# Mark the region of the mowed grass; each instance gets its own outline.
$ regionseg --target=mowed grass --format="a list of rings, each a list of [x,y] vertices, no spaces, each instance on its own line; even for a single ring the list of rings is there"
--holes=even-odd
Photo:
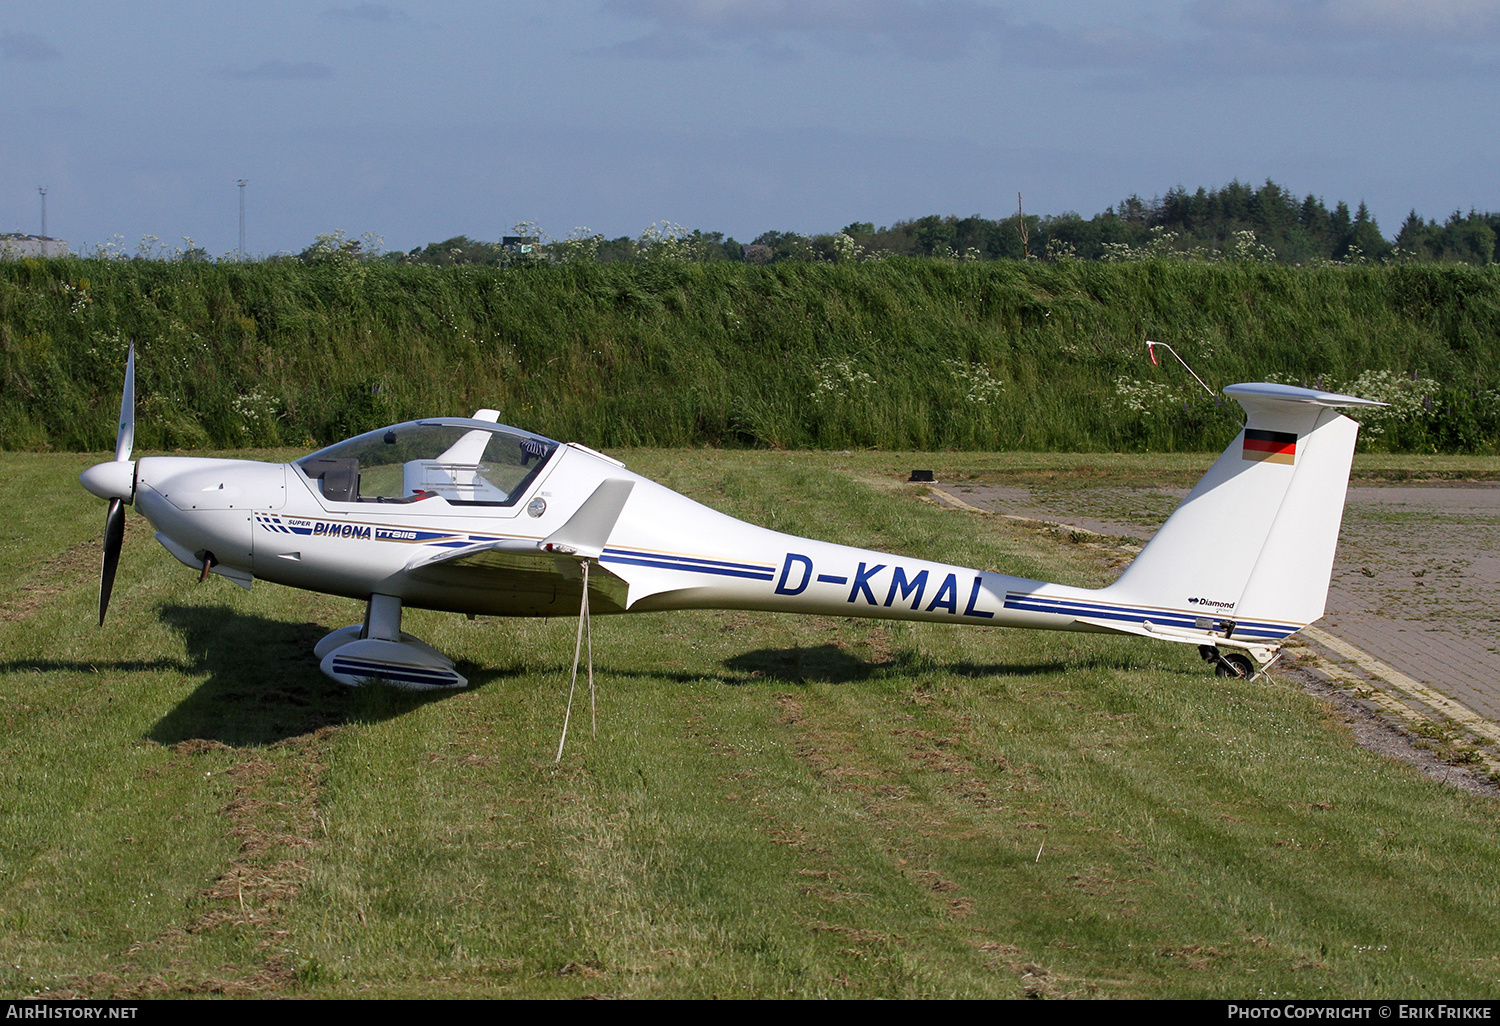
[[[586,694],[579,697],[563,762],[553,762],[565,701],[574,622],[476,620],[411,610],[403,626],[454,656],[474,686],[444,697],[341,688],[318,673],[310,648],[324,632],[359,619],[358,604],[260,584],[248,593],[219,578],[197,587],[133,513],[107,627],[94,627],[98,544],[104,508],[75,485],[86,456],[4,455],[8,489],[0,531],[0,985],[5,996],[620,997],[1494,997],[1500,977],[1500,863],[1494,802],[1445,788],[1357,747],[1334,715],[1286,679],[1226,683],[1207,674],[1193,650],[1129,639],[732,612],[598,618],[594,623],[599,731],[590,735]],[[626,464],[727,512],[786,531],[1077,584],[1102,584],[1112,575],[1090,548],[929,504],[901,481],[914,465],[981,479],[1078,470],[1064,456],[634,450]],[[1128,481],[1205,466],[1210,457],[1087,458],[1091,472]]]

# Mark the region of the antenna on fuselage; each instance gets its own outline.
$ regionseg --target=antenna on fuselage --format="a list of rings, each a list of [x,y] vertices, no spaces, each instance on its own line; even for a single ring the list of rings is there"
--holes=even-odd
[[[1153,364],[1159,366],[1159,362],[1156,356],[1155,349],[1159,347],[1164,349],[1171,353],[1188,372],[1205,390],[1211,398],[1217,398],[1216,395],[1176,351],[1168,344],[1147,340],[1146,345],[1149,356]]]

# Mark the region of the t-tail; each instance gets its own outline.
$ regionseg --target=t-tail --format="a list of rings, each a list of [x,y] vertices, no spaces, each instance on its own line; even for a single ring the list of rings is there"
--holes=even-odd
[[[1245,427],[1116,582],[1095,593],[1103,608],[1125,613],[1108,627],[1201,645],[1203,654],[1236,676],[1251,669],[1242,652],[1265,664],[1285,637],[1323,616],[1359,424],[1339,412],[1340,408],[1382,405],[1369,400],[1280,384],[1257,383],[1231,385],[1223,391],[1241,403],[1248,415]]]

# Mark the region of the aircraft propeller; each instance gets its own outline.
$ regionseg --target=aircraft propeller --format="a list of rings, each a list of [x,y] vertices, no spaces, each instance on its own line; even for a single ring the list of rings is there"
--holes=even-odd
[[[131,459],[134,434],[134,347],[132,343],[128,355],[113,462],[96,465],[83,472],[79,481],[92,493],[109,500],[104,533],[99,602],[99,624],[103,625],[116,573],[125,529],[124,506],[134,500],[135,464]]]

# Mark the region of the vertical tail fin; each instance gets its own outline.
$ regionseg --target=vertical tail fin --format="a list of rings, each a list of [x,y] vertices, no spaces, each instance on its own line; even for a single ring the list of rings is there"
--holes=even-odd
[[[1285,385],[1264,383],[1231,385],[1223,390],[1246,408],[1247,425],[1117,581],[1103,591],[1111,600],[1195,614],[1202,629],[1233,620],[1237,639],[1274,641],[1323,615],[1342,514],[1358,424],[1337,411],[1339,407],[1381,405],[1368,400]]]

